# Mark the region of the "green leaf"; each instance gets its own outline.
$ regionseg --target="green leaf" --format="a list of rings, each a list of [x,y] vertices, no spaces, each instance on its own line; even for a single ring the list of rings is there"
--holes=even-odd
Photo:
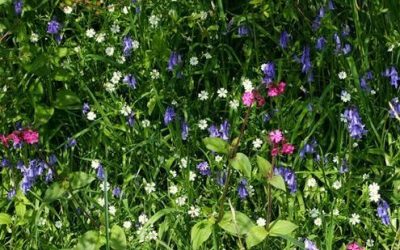
[[[208,137],[203,139],[203,142],[208,150],[215,151],[213,152],[227,154],[229,150],[229,145],[227,142],[220,138],[212,137]]]
[[[149,98],[151,99],[147,102],[148,114],[151,115],[154,109],[157,102],[157,100],[155,96],[151,97],[153,98]]]
[[[80,109],[81,107],[81,101],[77,95],[73,92],[68,90],[63,90],[59,92],[58,92],[56,97],[55,106],[56,108],[61,109]]]
[[[45,193],[44,200],[47,202],[51,202],[55,200],[60,199],[64,194],[66,190],[62,187],[59,183],[55,182],[47,189]]]
[[[237,153],[235,157],[235,158],[232,159],[232,167],[233,167],[238,170],[245,176],[249,179],[251,179],[251,164],[249,159],[245,154],[241,153]]]
[[[126,237],[123,230],[120,226],[116,225],[114,225],[111,229],[110,245],[112,249],[120,250],[128,248],[127,247]]]
[[[270,226],[271,225],[272,225],[269,232],[271,236],[277,236],[286,235],[290,235],[294,230],[298,228],[298,226],[291,222],[286,220],[279,220],[277,221],[271,222]]]
[[[46,124],[54,114],[54,108],[40,105],[36,105],[34,114],[35,124]]]
[[[77,245],[72,249],[77,250],[96,250],[100,249],[100,247],[104,245],[104,238],[100,236],[100,233],[96,231],[88,231],[78,239],[78,241]]]
[[[202,244],[209,238],[212,232],[212,230],[213,222],[207,219],[197,223],[192,227],[191,232],[191,238],[192,246],[193,250],[195,250],[199,249]]]
[[[246,243],[248,247],[249,248],[250,248],[257,245],[263,241],[267,236],[268,234],[267,230],[263,227],[259,226],[253,226],[249,231],[246,237]]]
[[[251,228],[255,226],[255,225],[248,216],[243,213],[236,211],[234,215],[230,210],[229,212],[225,212],[225,213],[221,221],[220,221],[218,225],[226,231],[231,234],[236,236],[241,235],[248,233]]]
[[[74,172],[69,175],[69,179],[71,180],[70,184],[72,189],[79,189],[83,187],[88,185],[95,180],[95,177],[91,174],[81,171],[77,172]]]
[[[12,223],[12,221],[11,216],[5,213],[0,213],[0,225],[5,225],[3,224],[7,225]]]
[[[262,179],[262,177],[266,177],[270,172],[272,168],[272,166],[270,162],[264,158],[259,156],[257,156],[257,163],[259,170],[259,175]]]
[[[58,47],[56,52],[58,57],[60,58],[64,57],[68,55],[68,48],[64,47]]]
[[[18,202],[15,207],[15,211],[17,216],[21,218],[23,218],[26,212],[26,205],[21,202]]]
[[[283,177],[280,175],[275,175],[270,179],[269,180],[269,184],[275,187],[275,188],[282,189],[280,190],[286,191],[286,187]]]

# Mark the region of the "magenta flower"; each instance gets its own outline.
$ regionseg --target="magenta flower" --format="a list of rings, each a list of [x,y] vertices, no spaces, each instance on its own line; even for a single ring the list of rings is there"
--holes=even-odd
[[[349,244],[348,244],[346,248],[348,250],[363,250],[365,249],[357,244],[359,243],[354,242]]]
[[[274,130],[269,133],[269,138],[271,141],[271,142],[276,144],[282,141],[284,137],[283,136],[282,132],[279,130]]]
[[[292,144],[286,143],[282,145],[282,153],[285,154],[289,154],[287,155],[293,154],[295,148]]]
[[[35,131],[33,131],[29,129],[30,130],[27,130],[23,131],[22,137],[24,141],[28,144],[34,144],[38,143],[39,137],[39,133]]]
[[[244,93],[242,97],[243,104],[248,107],[249,107],[254,103],[255,99],[254,94],[252,92],[248,91]]]

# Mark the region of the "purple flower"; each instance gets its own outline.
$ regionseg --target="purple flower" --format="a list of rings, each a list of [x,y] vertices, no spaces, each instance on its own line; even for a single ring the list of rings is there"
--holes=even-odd
[[[133,127],[135,123],[135,116],[134,112],[131,112],[131,114],[130,112],[126,118],[128,126]]]
[[[53,165],[57,164],[57,158],[55,154],[51,154],[49,157],[48,164],[50,166],[55,166]]]
[[[98,166],[96,175],[99,180],[103,181],[105,179],[105,175],[103,167],[100,163],[99,166]]]
[[[302,65],[302,73],[308,73],[312,67],[310,59],[310,50],[309,46],[305,46],[303,50],[303,52],[300,61]]]
[[[85,102],[82,107],[82,111],[83,115],[86,115],[90,110],[90,105],[86,102]]]
[[[388,204],[385,200],[381,199],[380,199],[378,203],[377,212],[378,217],[382,219],[381,220],[384,225],[388,225],[390,224],[390,220],[389,211],[390,208]]]
[[[328,9],[330,10],[334,10],[335,8],[332,0],[329,0],[328,3]]]
[[[182,121],[181,128],[181,136],[182,140],[187,140],[189,131],[189,127],[187,123],[184,121],[183,123]]]
[[[347,162],[344,158],[341,163],[340,170],[339,168],[339,173],[342,174],[347,173],[349,170]]]
[[[220,137],[220,134],[218,129],[217,126],[216,127],[213,123],[208,129],[209,133],[209,136],[212,137]]]
[[[398,73],[395,67],[392,66],[390,69],[386,69],[384,73],[383,72],[383,76],[391,78],[390,79],[392,87],[393,85],[396,88],[398,88],[398,82],[399,80]]]
[[[306,239],[304,241],[305,246],[305,250],[319,250],[314,242],[310,240]]]
[[[121,190],[118,186],[114,188],[112,192],[112,193],[115,198],[119,198],[121,194]]]
[[[335,42],[336,50],[335,48],[336,53],[340,53],[339,52],[341,49],[341,41],[339,36],[336,32],[333,36],[334,44]]]
[[[220,131],[219,129],[220,135],[220,137],[224,140],[229,140],[230,125],[228,121],[226,119],[220,126]]]
[[[52,34],[57,34],[61,28],[61,24],[54,19],[52,21],[48,22],[48,24],[47,33]]]
[[[131,52],[131,51],[133,48],[133,40],[128,36],[127,36],[123,38],[123,44],[122,42],[123,48],[123,53],[125,57],[130,56]]]
[[[75,147],[77,144],[77,142],[75,138],[68,138],[67,142],[67,146],[70,147]]]
[[[129,74],[125,76],[123,80],[123,82],[127,84],[130,87],[134,89],[136,89],[137,82],[134,76],[130,74]]]
[[[45,178],[45,180],[47,183],[52,181],[53,180],[54,172],[51,168],[48,168],[47,171]]]
[[[312,139],[311,143],[306,144],[306,145],[301,149],[299,154],[302,159],[306,154],[308,155],[312,155],[316,153],[315,148],[317,147],[317,143],[315,139]]]
[[[283,31],[280,36],[280,45],[282,49],[284,49],[288,47],[288,45],[290,38],[290,34],[285,31]]]
[[[247,180],[246,179],[242,179],[239,183],[238,187],[237,191],[238,189],[238,194],[241,199],[245,199],[249,194],[246,188],[247,182]]]
[[[0,164],[2,168],[3,167],[8,167],[10,163],[8,159],[4,157],[3,157]]]
[[[297,191],[297,182],[295,173],[291,169],[282,167],[277,167],[279,168],[275,168],[274,171],[275,175],[281,175],[290,190],[291,193],[293,193]]]
[[[15,12],[18,16],[19,15],[22,13],[23,5],[23,1],[21,0],[17,0],[14,2],[14,6]]]
[[[238,29],[238,34],[240,37],[244,37],[249,35],[249,28],[245,25],[240,25]]]
[[[272,83],[275,77],[275,64],[273,62],[269,62],[267,63],[262,65],[262,70],[264,74],[263,83],[268,85],[268,84]]]
[[[390,109],[389,113],[391,118],[394,118],[399,117],[400,113],[400,103],[397,97],[395,98],[393,98],[390,102]]]
[[[343,54],[346,55],[351,52],[351,45],[346,43],[342,49]]]
[[[350,107],[345,110],[344,115],[345,120],[346,118],[348,130],[350,134],[350,136],[354,139],[361,139],[363,135],[367,134],[367,130],[364,129],[365,125],[363,124],[360,116],[356,107]]]
[[[15,197],[16,193],[16,189],[14,188],[12,188],[12,189],[8,191],[7,195],[7,199],[10,200],[11,200]]]
[[[205,161],[200,163],[197,166],[197,168],[201,175],[205,176],[209,176],[211,174],[211,170],[207,162]]]
[[[226,179],[226,173],[225,171],[221,171],[217,173],[216,181],[218,185],[223,186],[224,186]]]
[[[171,52],[171,53],[168,64],[168,69],[169,71],[173,71],[175,67],[182,63],[182,60],[181,55],[176,52]]]
[[[323,37],[319,37],[316,42],[316,48],[317,50],[321,50],[325,47],[326,41],[327,40]]]
[[[348,26],[347,24],[343,26],[342,31],[342,36],[345,37],[349,35],[350,33],[350,29],[349,24]]]
[[[166,110],[164,116],[164,124],[167,125],[174,120],[174,119],[176,115],[176,114],[173,107],[169,106]]]

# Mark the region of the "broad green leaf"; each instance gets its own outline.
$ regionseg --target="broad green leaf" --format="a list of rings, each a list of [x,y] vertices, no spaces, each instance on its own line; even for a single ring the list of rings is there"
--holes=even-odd
[[[236,211],[235,214],[235,219],[234,221],[233,215],[231,211],[226,211],[222,219],[219,223],[218,225],[226,231],[231,234],[236,236],[241,235],[248,233],[251,228],[255,226],[255,225],[248,216],[243,213]]]
[[[114,225],[111,229],[110,245],[112,249],[118,250],[122,250],[127,248],[126,236],[123,230],[120,226],[116,225]]]
[[[245,154],[241,153],[237,153],[235,157],[235,158],[232,159],[232,167],[238,170],[245,176],[249,179],[251,179],[251,164],[249,159]]]
[[[21,218],[23,218],[26,212],[26,205],[21,202],[18,202],[15,207],[15,211],[17,216]]]
[[[70,80],[72,76],[71,73],[66,70],[59,70],[55,72],[54,76],[54,80],[63,82],[68,81]]]
[[[286,235],[290,235],[294,230],[298,228],[298,226],[291,222],[286,220],[279,220],[277,221],[271,222],[271,227],[269,232],[271,236],[277,236]]]
[[[57,182],[55,182],[47,189],[44,196],[44,200],[47,202],[51,202],[55,200],[60,199],[64,194],[66,190]]]
[[[74,92],[67,90],[63,90],[59,92],[58,92],[56,97],[55,106],[56,108],[61,109],[79,109],[81,108],[80,103],[81,105],[81,101],[79,98]]]
[[[90,184],[91,182],[95,180],[95,177],[91,174],[81,171],[77,172],[74,172],[69,175],[70,183],[72,189],[79,189],[85,186]]]
[[[207,219],[199,222],[194,225],[191,230],[191,238],[192,246],[193,250],[195,250],[199,249],[202,244],[209,238],[212,232],[212,230],[213,222]]]
[[[227,142],[220,138],[212,137],[208,137],[203,139],[203,142],[208,150],[215,151],[213,152],[226,154],[228,153],[229,145]]]
[[[267,230],[263,227],[259,226],[255,226],[251,228],[247,234],[246,239],[246,243],[248,247],[249,248],[250,248],[257,245],[263,241],[267,236],[268,234]]]
[[[40,105],[36,105],[35,110],[34,116],[35,118],[35,124],[46,124],[54,114],[54,108]]]
[[[64,57],[68,55],[68,48],[64,47],[58,47],[57,50],[57,56],[60,58]]]
[[[100,247],[104,245],[104,238],[100,236],[100,233],[96,231],[88,231],[78,239],[78,241],[77,245],[72,249],[77,250],[96,250],[100,249]]]
[[[151,115],[154,109],[157,102],[157,100],[155,96],[151,98],[150,99],[147,103],[148,114]]]
[[[270,172],[272,168],[272,167],[271,163],[264,158],[259,156],[257,156],[257,163],[259,170],[259,176],[262,177],[266,177]]]
[[[269,184],[270,184],[276,188],[280,189],[284,191],[286,191],[286,188],[284,180],[282,176],[280,175],[275,175],[270,179],[269,180]]]
[[[12,221],[11,216],[5,213],[0,213],[0,225],[5,225],[3,224],[7,225],[12,223]]]

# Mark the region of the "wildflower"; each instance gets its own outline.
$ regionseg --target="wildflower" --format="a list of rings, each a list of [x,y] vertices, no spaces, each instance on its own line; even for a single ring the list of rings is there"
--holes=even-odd
[[[389,225],[390,223],[389,210],[390,208],[388,204],[385,200],[381,199],[378,203],[377,212],[378,217],[381,218],[382,223],[385,225]]]
[[[115,34],[120,32],[120,26],[118,24],[114,23],[113,23],[110,28],[110,31]]]
[[[302,65],[302,73],[308,73],[312,67],[310,57],[310,48],[307,46],[305,46],[303,50],[303,52],[300,60]]]
[[[315,148],[317,147],[317,143],[315,139],[312,139],[311,143],[305,144],[303,148],[301,149],[299,154],[302,159],[306,154],[308,155],[311,155],[315,153],[316,153]]]
[[[257,138],[255,140],[254,139],[252,143],[253,145],[253,149],[257,150],[257,149],[261,148],[261,147],[263,143],[263,141],[261,139]]]
[[[59,229],[62,227],[62,222],[60,221],[56,221],[55,223],[55,227]]]
[[[171,53],[168,64],[168,69],[169,71],[173,71],[175,67],[176,68],[179,64],[180,65],[182,61],[181,56],[181,55],[176,52],[171,52]]]
[[[54,19],[52,21],[48,22],[47,33],[52,34],[58,34],[58,32],[59,32],[61,28],[61,24]]]
[[[268,85],[268,96],[273,97],[278,96],[284,93],[286,85],[286,83],[285,82],[281,82],[277,85],[271,85],[273,84]]]
[[[245,92],[242,97],[243,104],[248,107],[250,107],[253,103],[255,98],[254,97],[253,92]]]
[[[207,91],[204,90],[202,91],[198,94],[198,96],[201,101],[205,101],[209,99],[209,96]]]
[[[9,190],[7,194],[7,199],[10,200],[11,200],[15,197],[16,193],[16,189],[14,188],[13,188]]]
[[[253,93],[254,99],[255,99],[257,103],[257,107],[261,107],[265,105],[265,100],[258,91],[254,90],[253,89]]]
[[[115,198],[119,198],[121,194],[121,189],[119,187],[115,187],[112,192],[112,193]]]
[[[201,130],[203,130],[207,129],[208,125],[206,120],[203,119],[199,121],[198,126]]]
[[[314,219],[314,224],[319,227],[322,225],[322,220],[319,216],[318,218]]]
[[[281,149],[282,154],[286,154],[290,155],[293,154],[295,148],[292,144],[286,143],[282,145],[282,151]]]
[[[112,56],[114,54],[115,48],[113,47],[107,47],[105,50],[106,55],[108,56]]]
[[[125,76],[123,80],[123,82],[127,84],[127,85],[133,89],[136,89],[137,82],[135,77],[133,75],[129,74]]]
[[[244,78],[242,82],[242,84],[246,92],[251,92],[254,88],[252,83],[249,79],[245,78]]]
[[[85,31],[87,32],[85,33],[88,38],[92,38],[96,35],[96,31],[92,28],[89,29]]]
[[[63,8],[63,12],[67,15],[71,14],[73,10],[74,9],[70,6],[66,6]]]
[[[14,2],[14,8],[16,15],[20,15],[22,13],[23,5],[23,1],[21,0],[17,0],[15,1]]]
[[[330,10],[334,10],[335,8],[332,0],[329,0],[328,3],[328,9]]]
[[[291,193],[295,193],[297,190],[297,184],[296,177],[295,173],[291,169],[282,167],[277,167],[279,168],[275,168],[274,171],[275,175],[281,175],[284,179],[285,183],[287,184],[289,188]]]
[[[319,37],[316,42],[316,48],[317,50],[321,50],[325,47],[326,41],[327,40],[323,37]]]
[[[341,182],[337,180],[333,183],[332,187],[337,190],[341,188],[342,186]]]
[[[239,106],[239,101],[237,100],[231,100],[229,103],[230,108],[233,110],[237,110],[237,109]]]
[[[94,111],[89,111],[87,114],[87,119],[92,121],[96,119],[97,116],[96,113],[92,112]]]
[[[266,220],[263,218],[258,218],[256,222],[257,225],[263,227],[266,225]]]
[[[151,15],[149,18],[149,22],[152,28],[156,27],[158,24],[160,20],[160,19],[159,17],[155,15]]]
[[[269,133],[269,138],[271,142],[276,144],[282,141],[283,137],[284,139],[282,132],[279,130],[274,130]]]
[[[220,134],[218,129],[213,123],[208,129],[210,136],[211,137],[220,137]]]
[[[349,219],[350,223],[350,224],[355,225],[360,223],[360,216],[358,214],[354,213],[350,216],[352,217]]]
[[[312,188],[317,187],[318,184],[317,183],[315,179],[311,177],[312,178],[310,178],[307,180],[306,185],[307,187]]]
[[[305,250],[319,250],[314,242],[310,240],[306,239],[304,241],[305,246]]]
[[[101,43],[105,41],[105,35],[106,37],[105,33],[99,33],[101,34],[97,34],[95,38],[96,42]]]
[[[181,123],[181,136],[182,140],[187,140],[189,131],[189,127],[188,125],[185,121]]]
[[[49,157],[48,165],[51,166],[52,166],[56,165],[58,160],[57,159],[56,155],[55,154],[51,154]]]
[[[197,176],[196,173],[192,172],[194,171],[189,171],[189,181],[192,181],[193,182]]]
[[[280,36],[280,45],[282,49],[284,49],[288,47],[288,43],[290,38],[290,34],[285,31],[283,31]]]
[[[238,34],[240,37],[244,37],[248,36],[249,32],[249,28],[245,25],[240,25],[238,29]]]
[[[147,215],[143,214],[141,214],[138,219],[139,223],[143,225],[148,221],[148,219]]]
[[[349,102],[351,100],[351,96],[347,91],[343,90],[342,89],[341,96],[341,100],[345,103]]]
[[[170,194],[175,195],[178,191],[178,187],[175,185],[171,185],[168,190],[169,190],[169,192]]]
[[[105,177],[104,169],[103,168],[101,164],[98,165],[100,166],[98,166],[96,175],[99,180],[103,181]]]
[[[371,247],[375,246],[374,245],[374,240],[372,239],[367,239],[366,244],[366,246]]]
[[[196,57],[191,57],[190,60],[190,65],[195,66],[198,64],[198,58]]]
[[[355,139],[361,139],[363,135],[367,134],[367,130],[364,129],[365,125],[363,124],[362,123],[361,117],[359,115],[357,108],[354,107],[350,107],[345,110],[344,114],[343,114],[346,120],[349,132],[351,137]]]
[[[122,46],[123,44],[123,53],[125,57],[130,56],[131,52],[133,48],[133,41],[131,37],[127,36],[126,35],[123,39]]]
[[[201,175],[205,176],[209,176],[211,174],[211,170],[207,162],[205,161],[200,163],[197,166],[197,168]]]
[[[150,74],[151,79],[155,80],[159,78],[160,74],[158,70],[154,69],[153,69]]]
[[[398,86],[398,82],[399,80],[398,73],[395,67],[391,66],[393,67],[386,69],[384,73],[383,72],[383,76],[390,78],[391,85],[395,87],[397,90]]]
[[[272,83],[275,77],[275,64],[273,62],[269,62],[260,66],[264,74],[263,83],[268,85],[268,84]]]
[[[25,143],[30,144],[34,144],[38,143],[39,139],[39,133],[37,131],[33,131],[29,129],[28,130],[24,130],[22,134],[22,139],[23,139]]]
[[[146,183],[146,184],[144,188],[147,194],[149,194],[155,191],[155,183],[153,182],[149,182],[151,183]]]
[[[335,43],[336,49],[335,48],[336,53],[340,53],[339,52],[341,48],[341,41],[339,36],[336,32],[333,36],[333,39]]]
[[[370,201],[377,202],[380,200],[380,196],[379,192],[380,186],[376,183],[375,182],[373,183],[368,186],[369,196]]]
[[[175,200],[177,205],[180,206],[181,206],[185,205],[187,198],[186,196],[181,196],[179,197]]]
[[[200,213],[200,209],[194,206],[191,206],[188,212],[188,213],[192,219],[193,218],[198,217]]]
[[[132,224],[132,222],[130,221],[124,221],[123,223],[123,227],[128,230],[131,228]]]
[[[343,48],[342,49],[343,54],[346,55],[351,52],[351,45],[349,44],[345,44]]]
[[[346,250],[364,250],[364,248],[359,245],[357,244],[359,243],[354,242],[353,243],[349,243],[346,247]]]
[[[391,118],[397,118],[395,117],[399,118],[400,110],[400,103],[398,98],[396,97],[391,100],[389,104],[390,108],[390,109],[389,113]]]
[[[238,188],[238,192],[239,196],[241,199],[245,199],[249,194],[246,188],[247,182],[247,180],[246,179],[242,179],[239,183]]]
[[[175,111],[173,107],[169,106],[166,110],[164,116],[164,124],[167,125],[174,120],[174,119],[176,115]]]
[[[33,43],[34,43],[38,42],[39,38],[39,35],[35,33],[32,33],[30,37],[30,41]]]
[[[77,142],[75,138],[68,138],[67,142],[67,146],[70,147],[75,147],[77,144]]]
[[[221,88],[217,90],[218,97],[221,98],[226,98],[227,96],[228,91],[224,88]]]
[[[340,78],[342,80],[347,78],[347,73],[344,71],[342,71],[338,73],[339,80]]]

